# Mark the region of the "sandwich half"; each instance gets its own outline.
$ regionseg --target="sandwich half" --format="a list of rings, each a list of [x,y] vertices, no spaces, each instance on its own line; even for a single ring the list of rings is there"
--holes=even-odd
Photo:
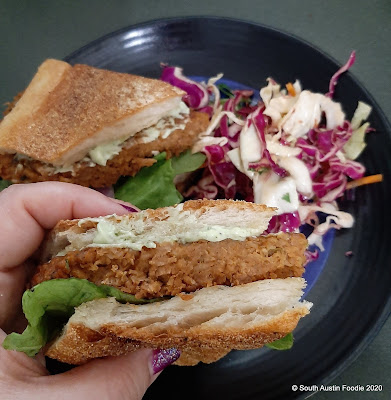
[[[81,364],[92,358],[121,354],[140,348],[166,348],[175,347],[181,350],[178,365],[191,365],[214,362],[233,349],[252,349],[277,340],[292,332],[301,317],[309,313],[311,303],[301,300],[305,283],[302,277],[307,241],[301,233],[264,234],[274,210],[263,205],[231,200],[197,200],[155,210],[147,210],[122,216],[111,216],[60,222],[49,235],[41,253],[42,262],[32,280],[33,292],[28,291],[28,296],[33,296],[41,290],[45,295],[67,284],[80,286],[74,290],[75,296],[84,297],[87,302],[69,300],[75,307],[69,320],[54,339],[47,333],[48,345],[44,348],[47,356],[72,364]],[[104,289],[108,294],[104,296],[80,295],[84,284]],[[17,349],[9,338],[6,348]],[[55,297],[57,302],[63,290],[58,289]],[[131,302],[144,304],[131,304],[125,296],[132,296]],[[48,285],[53,282],[52,290]]]
[[[165,152],[168,158],[181,153],[192,146],[209,123],[208,116],[204,113],[192,111],[182,102],[183,91],[163,81],[94,68],[86,65],[71,65],[62,61],[48,59],[39,68],[34,78],[18,100],[0,123],[0,177],[15,183],[53,180],[75,183],[86,186],[102,187],[114,184],[121,175],[133,176],[143,167],[152,165],[156,154]]]

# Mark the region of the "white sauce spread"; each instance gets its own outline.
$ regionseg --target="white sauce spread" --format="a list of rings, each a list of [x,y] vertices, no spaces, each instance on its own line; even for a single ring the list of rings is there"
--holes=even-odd
[[[123,223],[115,223],[105,220],[100,221],[97,226],[97,231],[93,239],[93,243],[89,247],[104,247],[108,246],[113,247],[129,248],[140,251],[142,247],[155,248],[157,243],[166,242],[170,242],[189,243],[201,240],[206,240],[212,242],[217,242],[227,239],[231,239],[241,241],[245,240],[247,237],[259,234],[258,230],[253,228],[248,228],[232,227],[217,225],[205,225],[197,224],[194,216],[195,228],[185,230],[181,232],[171,232],[169,231],[163,232],[159,229],[155,229],[139,233],[131,227]]]
[[[126,137],[99,145],[90,150],[88,154],[81,162],[88,163],[88,167],[93,167],[96,165],[106,166],[108,160],[119,154],[125,146],[132,144],[132,139],[137,139],[139,143],[148,143],[160,137],[164,139],[168,137],[174,130],[184,130],[188,121],[188,117],[190,110],[183,101],[181,102],[178,107],[171,111],[167,116],[163,118],[154,125],[139,132],[134,136],[130,138]],[[56,167],[52,166],[47,167],[51,174],[54,174],[75,171],[75,164]],[[175,123],[175,119],[181,119],[182,121]],[[19,155],[18,155],[18,157],[24,157]]]
[[[168,137],[172,132],[178,129],[184,130],[187,122],[186,118],[189,114],[190,110],[183,101],[178,107],[170,112],[166,117],[162,119],[156,124],[139,132],[136,137],[141,138],[143,143],[147,143],[157,139],[160,135],[164,139]],[[99,165],[105,166],[108,160],[119,154],[126,143],[128,137],[126,137],[121,140],[117,140],[97,146],[88,153],[89,158],[95,163]],[[183,119],[183,122],[175,124],[175,119]]]
[[[122,149],[124,141],[128,138],[126,138],[121,140],[121,139],[117,140],[97,146],[93,149],[89,151],[88,155],[91,160],[96,164],[103,166],[105,166],[108,160],[109,160],[120,153]]]
[[[248,214],[232,214],[229,210],[216,213],[207,211],[201,214],[193,211],[183,210],[183,204],[167,208],[161,219],[149,218],[143,210],[128,217],[117,218],[115,215],[104,217],[82,219],[77,222],[80,227],[88,221],[96,222],[97,226],[81,234],[67,234],[68,245],[57,255],[64,255],[71,251],[77,250],[88,247],[113,247],[128,248],[140,251],[142,247],[155,248],[157,243],[169,242],[188,243],[204,240],[216,242],[228,239],[242,241],[249,237],[255,237],[260,235],[264,232],[273,213],[269,217],[259,219],[256,223]]]

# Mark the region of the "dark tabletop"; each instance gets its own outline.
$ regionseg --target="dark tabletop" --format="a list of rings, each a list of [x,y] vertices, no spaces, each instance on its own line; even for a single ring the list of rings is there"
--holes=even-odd
[[[125,0],[86,0],[80,1],[60,0],[56,1],[44,0],[1,0],[0,5],[0,74],[1,78],[0,93],[0,105],[10,100],[18,92],[24,89],[34,74],[38,65],[46,58],[62,58],[96,38],[129,25],[165,17],[207,15],[231,17],[263,24],[291,33],[313,44],[337,60],[340,64],[344,63],[353,49],[357,51],[357,59],[352,72],[371,94],[388,117],[391,113],[391,46],[391,2],[387,0],[331,0],[327,1],[309,0],[200,0],[196,1],[182,0],[145,0],[141,1]],[[391,320],[389,319],[375,339],[356,360],[329,385],[355,385],[378,384],[383,385],[383,391],[375,393],[361,392],[344,392],[318,393],[310,398],[321,400],[328,399],[391,399],[391,380],[389,369],[391,362],[391,347],[388,339],[391,335]]]

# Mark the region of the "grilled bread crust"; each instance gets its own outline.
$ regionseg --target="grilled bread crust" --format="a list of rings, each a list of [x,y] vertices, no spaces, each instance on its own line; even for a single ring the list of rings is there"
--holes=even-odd
[[[61,336],[46,349],[46,355],[71,364],[82,364],[93,358],[124,354],[142,348],[178,348],[182,353],[176,365],[194,365],[199,362],[210,363],[216,361],[233,349],[241,350],[254,349],[283,337],[294,329],[301,318],[308,314],[312,304],[306,301],[300,302],[301,291],[304,280],[299,277],[256,282],[231,288],[219,286],[204,288],[191,295],[177,296],[164,302],[140,306],[119,304],[112,299],[101,299],[86,303],[78,308],[66,326]]]
[[[82,159],[92,147],[108,141],[118,139],[129,133],[133,134],[155,123],[172,108],[178,106],[184,92],[177,88],[160,80],[150,79],[134,75],[104,70],[78,64],[74,66],[62,61],[49,59],[42,64],[34,78],[12,110],[6,115],[0,124],[0,152],[25,155],[39,161],[56,165],[70,165]]]
[[[184,130],[179,129],[174,131],[166,138],[159,138],[147,143],[140,141],[135,137],[131,145],[123,148],[121,152],[108,161],[105,166],[99,165],[90,166],[89,162],[83,161],[74,164],[73,171],[57,173],[53,173],[46,163],[28,158],[18,158],[13,154],[0,154],[0,176],[4,179],[9,180],[14,183],[26,183],[46,181],[58,181],[77,184],[84,186],[97,188],[109,186],[117,182],[120,176],[134,176],[141,168],[153,165],[156,161],[153,157],[156,152],[166,152],[166,157],[170,158],[179,154],[192,147],[197,140],[199,135],[205,131],[209,122],[208,115],[200,112],[191,111],[189,120]]]

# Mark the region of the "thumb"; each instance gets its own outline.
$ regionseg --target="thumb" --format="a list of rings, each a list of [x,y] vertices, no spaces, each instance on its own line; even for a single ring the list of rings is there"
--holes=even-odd
[[[134,400],[140,400],[149,386],[156,378],[158,371],[153,368],[154,360],[154,351],[149,349],[142,349],[129,354],[120,356],[94,360],[84,365],[75,368],[65,373],[48,377],[46,377],[48,394],[52,399],[54,393],[57,393],[61,399],[70,400],[91,398],[123,400],[121,399]]]
[[[53,398],[59,398],[63,400],[83,400],[87,398],[94,398],[116,400],[140,400],[149,386],[157,377],[162,370],[179,358],[180,352],[175,349],[159,350],[143,349],[121,356],[93,360],[88,363],[61,374],[50,376],[40,362],[19,352],[5,350],[0,346],[0,391],[4,399],[11,399],[15,400],[28,398],[32,400],[53,400]],[[5,335],[0,328],[0,344]]]
[[[82,366],[77,367],[65,373],[53,376],[47,378],[50,383],[50,388],[48,388],[48,393],[53,400],[53,393],[58,393],[63,400],[70,400],[92,398],[123,400],[140,400],[149,386],[163,369],[179,358],[180,353],[177,349],[158,350],[142,349],[129,354],[120,356],[94,360]]]

